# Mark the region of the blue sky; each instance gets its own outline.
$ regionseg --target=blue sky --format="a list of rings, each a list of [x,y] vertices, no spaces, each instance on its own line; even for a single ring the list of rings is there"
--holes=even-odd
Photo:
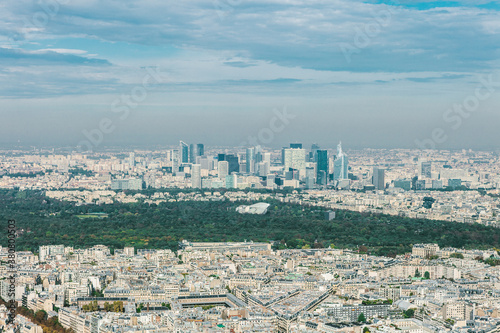
[[[174,144],[178,139],[215,145],[237,143],[266,127],[276,108],[286,108],[297,116],[269,145],[278,147],[289,141],[320,142],[323,146],[334,147],[339,139],[348,147],[400,147],[415,148],[415,141],[429,137],[436,127],[444,128],[449,138],[437,148],[495,148],[500,136],[491,124],[499,122],[498,104],[500,100],[496,91],[479,105],[472,116],[465,118],[459,129],[454,129],[442,119],[447,110],[474,93],[482,77],[497,75],[499,65],[500,27],[500,1],[444,1],[268,0],[161,1],[97,0],[8,0],[0,4],[3,15],[0,24],[0,114],[0,144],[76,145],[82,138],[82,131],[94,129],[103,117],[111,118],[117,128],[102,141],[102,146],[120,144]],[[147,97],[131,110],[130,117],[121,121],[111,110],[112,102],[142,84],[149,68],[155,68],[162,73],[162,80],[148,87]]]

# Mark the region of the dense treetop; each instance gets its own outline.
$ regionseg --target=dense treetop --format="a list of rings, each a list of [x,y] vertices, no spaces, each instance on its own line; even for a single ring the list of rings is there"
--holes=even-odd
[[[114,248],[133,246],[137,248],[164,248],[177,249],[178,241],[185,239],[192,241],[238,241],[249,240],[266,242],[275,241],[278,248],[318,248],[333,245],[338,248],[366,246],[370,252],[385,255],[393,255],[410,251],[412,244],[436,242],[442,247],[450,246],[460,248],[486,248],[499,247],[500,229],[478,225],[474,225],[372,214],[363,214],[347,211],[338,211],[336,220],[328,221],[323,218],[324,209],[268,200],[271,205],[266,215],[242,215],[234,211],[236,207],[247,202],[214,201],[210,202],[186,201],[149,205],[144,203],[77,206],[73,203],[59,201],[45,197],[43,192],[31,191],[0,190],[0,216],[7,230],[7,219],[15,219],[18,228],[22,230],[17,240],[17,249],[37,252],[40,245],[60,244],[81,248],[101,244]],[[7,236],[1,238],[0,245],[7,246]],[[87,215],[91,213],[105,213],[105,215]]]

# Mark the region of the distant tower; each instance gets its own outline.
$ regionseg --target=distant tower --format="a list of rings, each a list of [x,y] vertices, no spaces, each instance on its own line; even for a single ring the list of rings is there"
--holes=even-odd
[[[316,152],[317,168],[317,183],[321,185],[326,185],[328,181],[329,168],[329,164],[328,151],[326,150],[317,150]]]
[[[334,161],[334,180],[339,180],[348,179],[348,161],[347,157],[343,152],[342,147],[340,142],[337,147],[337,157]]]
[[[307,167],[306,170],[306,176],[305,181],[306,185],[306,189],[312,189],[314,188],[315,180],[316,176],[314,172],[315,171],[313,167]]]
[[[419,161],[419,176],[421,176],[423,178],[432,178],[432,162],[423,160]]]
[[[309,161],[312,162],[316,162],[316,158],[317,150],[321,149],[320,148],[320,146],[318,144],[314,143],[311,147],[311,151],[309,153]]]
[[[192,164],[196,163],[197,150],[197,146],[193,145],[195,144],[190,144],[189,147],[189,163],[193,163]]]
[[[262,177],[266,177],[270,172],[270,166],[268,162],[260,162],[256,165],[258,165],[258,175]]]
[[[194,164],[192,165],[191,174],[191,182],[192,188],[196,188],[201,189],[201,165],[199,164]]]
[[[186,143],[182,141],[181,140],[179,145],[180,147],[180,162],[183,163],[189,163],[189,145]]]
[[[230,174],[234,172],[238,173],[240,171],[239,158],[237,155],[229,154],[227,155],[225,155],[225,159],[228,163],[228,173]]]
[[[218,177],[221,179],[225,179],[228,174],[229,167],[229,163],[226,161],[219,161],[218,164]]]
[[[305,176],[306,166],[305,158],[306,156],[306,151],[301,148],[284,148],[282,151],[282,157],[284,168],[285,173],[292,169],[299,171],[300,175]]]
[[[131,167],[135,166],[135,153],[133,152],[132,151],[129,155],[129,164]]]
[[[172,172],[173,174],[177,174],[179,172],[180,160],[180,154],[179,150],[175,149],[171,151],[172,168]]]
[[[373,170],[373,174],[372,183],[375,187],[375,189],[380,190],[384,190],[385,188],[385,170],[377,167],[374,167]]]
[[[205,154],[205,149],[204,144],[200,143],[198,143],[197,146],[197,156],[204,156]]]
[[[246,171],[248,174],[252,174],[255,173],[255,152],[254,148],[247,148],[246,153]]]
[[[271,153],[263,153],[262,156],[262,160],[263,162],[267,162],[270,166],[271,164]]]

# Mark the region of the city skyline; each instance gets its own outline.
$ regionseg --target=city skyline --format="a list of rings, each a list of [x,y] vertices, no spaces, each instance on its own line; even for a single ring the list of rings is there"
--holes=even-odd
[[[5,0],[0,3],[0,218],[5,229],[0,241],[0,333],[259,333],[500,333],[500,19],[500,0]]]

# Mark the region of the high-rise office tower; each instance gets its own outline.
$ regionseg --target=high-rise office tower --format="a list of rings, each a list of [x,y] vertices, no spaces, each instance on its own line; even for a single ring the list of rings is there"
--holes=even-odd
[[[193,145],[195,144],[190,144],[189,149],[189,162],[195,164],[193,163],[197,163],[197,157],[203,156],[204,154],[204,144],[199,144]]]
[[[226,161],[219,161],[218,164],[218,177],[221,179],[225,179],[228,174],[229,174],[228,169],[229,171],[229,163]]]
[[[253,148],[247,148],[246,151],[246,173],[253,174],[255,173],[255,149]]]
[[[258,172],[259,176],[263,177],[267,176],[270,172],[270,164],[269,166],[268,162],[259,162],[258,165]]]
[[[234,155],[230,154],[232,155],[225,155],[225,159],[228,163],[228,170],[229,174],[232,174],[233,172],[237,173],[241,171],[240,170],[239,160],[238,156]]]
[[[263,158],[262,146],[256,146],[255,149],[255,163],[257,163],[262,162]]]
[[[179,172],[180,160],[180,154],[179,150],[175,149],[171,151],[172,168],[172,172],[173,174],[177,174]]]
[[[262,160],[260,161],[267,162],[270,166],[271,164],[271,153],[262,153]]]
[[[204,144],[200,143],[198,143],[197,146],[197,156],[204,156],[205,154]]]
[[[210,157],[202,156],[204,157],[200,157],[200,164],[202,169],[207,170],[212,170],[211,166],[211,162],[209,158]]]
[[[311,147],[311,151],[309,153],[309,162],[316,162],[317,160],[316,156],[317,152],[320,148],[320,146],[319,145],[314,143]]]
[[[419,175],[424,178],[432,178],[432,162],[423,160],[421,161],[419,161]]]
[[[219,153],[217,157],[217,160],[219,161],[223,161],[227,160],[225,158],[226,154],[220,153]]]
[[[196,188],[201,189],[201,165],[199,164],[193,164],[191,170],[191,182],[192,188]]]
[[[129,161],[128,161],[130,166],[132,167],[135,166],[135,153],[133,152],[132,151],[129,155]]]
[[[196,153],[197,148],[194,144],[190,144],[189,147],[189,163],[193,163],[192,164],[196,163],[196,161],[197,151]]]
[[[305,181],[306,185],[306,189],[313,189],[314,187],[316,175],[315,174],[315,169],[312,167],[307,167],[306,170],[306,176]]]
[[[289,171],[290,169],[294,169],[298,171],[302,176],[305,176],[306,165],[305,164],[305,156],[306,150],[298,148],[297,149],[291,148],[284,148],[282,151],[283,156],[282,157],[284,168],[285,173]]]
[[[348,160],[342,149],[341,142],[337,147],[337,156],[335,160],[334,161],[334,180],[339,180],[348,179]]]
[[[180,147],[180,162],[183,163],[189,163],[189,145],[186,143],[182,141],[181,140],[179,145]]]
[[[329,162],[328,151],[326,150],[318,150],[316,151],[317,173],[317,183],[321,185],[326,185],[328,182],[329,166]]]
[[[259,174],[259,176],[266,176],[266,174],[264,174],[264,173],[266,169],[268,174],[270,172],[271,162],[271,154],[269,153],[258,153],[258,157],[256,160],[256,168],[255,172]],[[261,170],[261,166],[262,167],[265,166],[265,170]]]
[[[263,153],[261,151],[257,151],[257,148],[255,151],[255,163],[258,163],[263,161]]]
[[[385,171],[386,170],[375,167],[373,169],[373,174],[372,183],[375,187],[376,190],[384,190],[385,188]]]
[[[302,149],[303,147],[302,143],[290,143],[290,148],[293,149]]]

